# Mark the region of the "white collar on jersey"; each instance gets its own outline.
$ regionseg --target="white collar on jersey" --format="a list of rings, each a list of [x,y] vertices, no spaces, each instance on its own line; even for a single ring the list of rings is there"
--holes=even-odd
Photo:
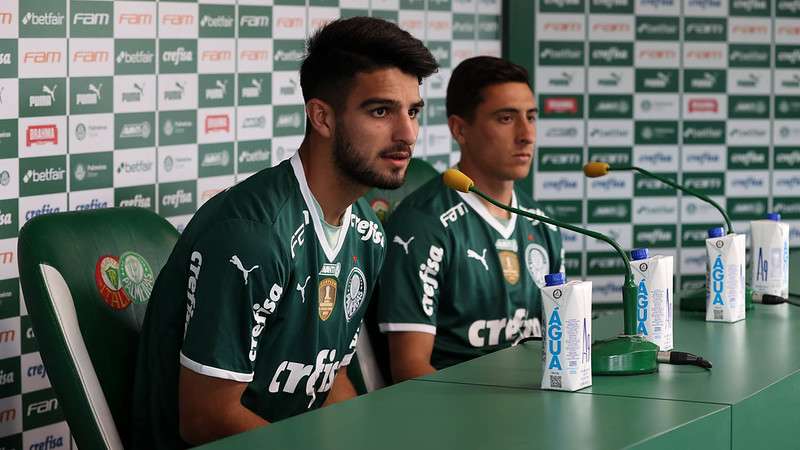
[[[335,261],[344,243],[347,232],[350,228],[352,205],[347,208],[342,219],[342,225],[338,236],[336,248],[331,248],[322,225],[322,220],[313,204],[315,200],[307,182],[301,160],[298,151],[291,158],[290,162],[295,176],[298,182],[301,193],[312,221],[316,237],[327,258],[327,262],[331,263]]]
[[[460,192],[458,193],[464,201],[468,205],[491,227],[497,231],[504,239],[509,239],[515,230],[516,220],[516,213],[511,213],[510,219],[507,225],[503,225],[491,214],[486,206],[479,198],[477,194]],[[514,191],[512,191],[511,207],[517,208],[517,199]]]

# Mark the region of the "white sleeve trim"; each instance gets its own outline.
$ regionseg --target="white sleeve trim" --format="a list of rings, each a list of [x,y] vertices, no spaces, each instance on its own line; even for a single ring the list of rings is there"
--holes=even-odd
[[[242,373],[230,371],[209,366],[204,365],[194,361],[184,355],[181,350],[180,355],[180,363],[188,369],[200,374],[223,379],[227,379],[239,382],[252,382],[254,378],[254,373]]]
[[[436,326],[427,324],[415,323],[379,323],[379,329],[382,333],[395,332],[421,332],[429,334],[436,335]]]

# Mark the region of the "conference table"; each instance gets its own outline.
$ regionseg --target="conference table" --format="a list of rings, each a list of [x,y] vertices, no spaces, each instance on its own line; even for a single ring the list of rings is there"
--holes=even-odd
[[[632,376],[593,376],[593,386],[577,392],[541,391],[541,342],[528,342],[439,371],[434,374],[388,387],[340,404],[333,405],[200,447],[207,450],[229,448],[401,449],[448,448],[469,449],[502,448],[606,449],[621,448],[661,449],[800,448],[800,349],[794,345],[800,336],[800,307],[789,305],[756,305],[744,321],[730,324],[705,322],[703,313],[675,310],[674,321],[675,349],[701,355],[713,363],[713,369],[661,364],[657,373]],[[594,340],[614,336],[623,330],[621,310],[597,311],[592,330]]]

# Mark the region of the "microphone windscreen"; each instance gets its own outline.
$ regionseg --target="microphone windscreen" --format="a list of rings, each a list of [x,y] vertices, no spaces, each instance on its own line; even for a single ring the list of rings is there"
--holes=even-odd
[[[583,169],[584,173],[587,177],[594,178],[603,176],[607,174],[609,170],[609,164],[602,162],[590,162],[585,165]]]
[[[474,182],[469,177],[459,170],[450,168],[444,172],[443,177],[444,182],[449,188],[464,192],[469,192],[470,187],[474,186]]]

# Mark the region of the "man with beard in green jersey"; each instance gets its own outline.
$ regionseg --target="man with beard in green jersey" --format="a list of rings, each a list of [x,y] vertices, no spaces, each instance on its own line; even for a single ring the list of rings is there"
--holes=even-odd
[[[395,25],[379,19],[361,17],[330,22],[309,39],[300,75],[307,117],[306,136],[295,156],[271,169],[265,169],[208,201],[188,224],[156,282],[142,328],[134,393],[132,448],[184,448],[236,434],[356,395],[344,369],[353,357],[361,321],[384,258],[387,242],[379,221],[360,197],[372,187],[395,188],[402,184],[419,130],[418,117],[423,104],[419,91],[422,80],[437,70],[436,62],[422,43]]]
[[[387,257],[381,277],[377,312],[380,331],[388,334],[391,369],[395,382],[419,376],[509,346],[521,338],[540,334],[540,287],[544,285],[544,274],[563,270],[562,241],[557,228],[507,212],[475,196],[450,190],[438,176],[407,197],[390,218],[387,227]],[[446,101],[449,129],[462,150],[458,168],[471,178],[479,189],[505,204],[543,214],[528,194],[514,187],[514,181],[528,176],[534,151],[536,108],[526,69],[498,58],[476,57],[464,61],[453,71],[449,82]]]

